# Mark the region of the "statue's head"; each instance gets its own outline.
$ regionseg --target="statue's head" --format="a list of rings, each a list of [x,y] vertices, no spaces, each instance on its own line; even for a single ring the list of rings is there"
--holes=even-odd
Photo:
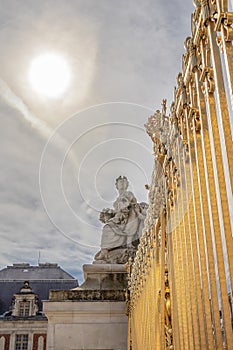
[[[124,177],[120,176],[116,179],[116,183],[115,184],[117,189],[119,190],[123,190],[125,191],[128,187],[129,183],[127,177],[123,176]]]

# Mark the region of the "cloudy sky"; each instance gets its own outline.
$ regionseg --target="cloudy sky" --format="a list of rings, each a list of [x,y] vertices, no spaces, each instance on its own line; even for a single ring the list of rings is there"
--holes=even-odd
[[[0,68],[1,166],[0,182],[1,192],[0,215],[1,252],[0,267],[17,262],[28,262],[36,265],[39,257],[40,262],[56,262],[75,276],[82,280],[82,264],[92,262],[94,254],[99,250],[101,227],[98,217],[102,208],[111,207],[116,194],[114,178],[125,174],[130,180],[130,188],[135,194],[139,202],[147,200],[147,193],[144,187],[150,180],[153,163],[151,142],[144,129],[144,124],[155,109],[159,109],[163,98],[167,98],[169,105],[172,100],[175,77],[180,70],[184,39],[190,34],[190,16],[193,9],[192,1],[175,0],[171,1],[147,0],[42,0],[38,1],[24,0],[0,0],[0,43],[1,49]],[[29,79],[29,71],[34,58],[49,53],[64,57],[71,74],[70,82],[63,94],[52,98],[36,91]]]

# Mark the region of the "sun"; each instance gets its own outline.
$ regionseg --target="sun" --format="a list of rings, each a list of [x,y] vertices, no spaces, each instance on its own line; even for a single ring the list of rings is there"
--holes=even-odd
[[[61,55],[51,53],[47,53],[39,56],[34,59],[31,64],[29,72],[29,79],[33,89],[39,93],[48,97],[55,98],[60,97],[66,90],[70,82],[70,70],[68,65],[65,59]]]

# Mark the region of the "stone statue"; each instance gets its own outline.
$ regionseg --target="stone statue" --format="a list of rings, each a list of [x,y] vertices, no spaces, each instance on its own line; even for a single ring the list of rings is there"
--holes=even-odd
[[[125,176],[121,176],[116,179],[116,187],[119,194],[116,200],[113,204],[113,209],[103,209],[100,215],[100,221],[104,223],[104,226],[102,231],[101,246],[101,250],[96,254],[94,263],[123,263],[127,262],[128,258],[134,256],[141,235],[148,206],[146,203],[138,203],[133,193],[127,190],[128,186],[128,180]]]

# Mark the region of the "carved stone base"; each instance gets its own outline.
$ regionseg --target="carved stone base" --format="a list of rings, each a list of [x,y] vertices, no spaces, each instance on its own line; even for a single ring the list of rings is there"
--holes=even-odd
[[[128,262],[129,258],[134,258],[136,254],[136,248],[134,247],[130,248],[118,248],[110,250],[108,250],[104,255],[101,250],[95,255],[94,259],[93,264],[124,264]]]
[[[85,281],[80,287],[74,289],[76,290],[97,290],[101,291],[106,290],[111,290],[113,294],[115,291],[124,290],[127,285],[127,273],[124,265],[120,264],[84,264],[83,267]]]

